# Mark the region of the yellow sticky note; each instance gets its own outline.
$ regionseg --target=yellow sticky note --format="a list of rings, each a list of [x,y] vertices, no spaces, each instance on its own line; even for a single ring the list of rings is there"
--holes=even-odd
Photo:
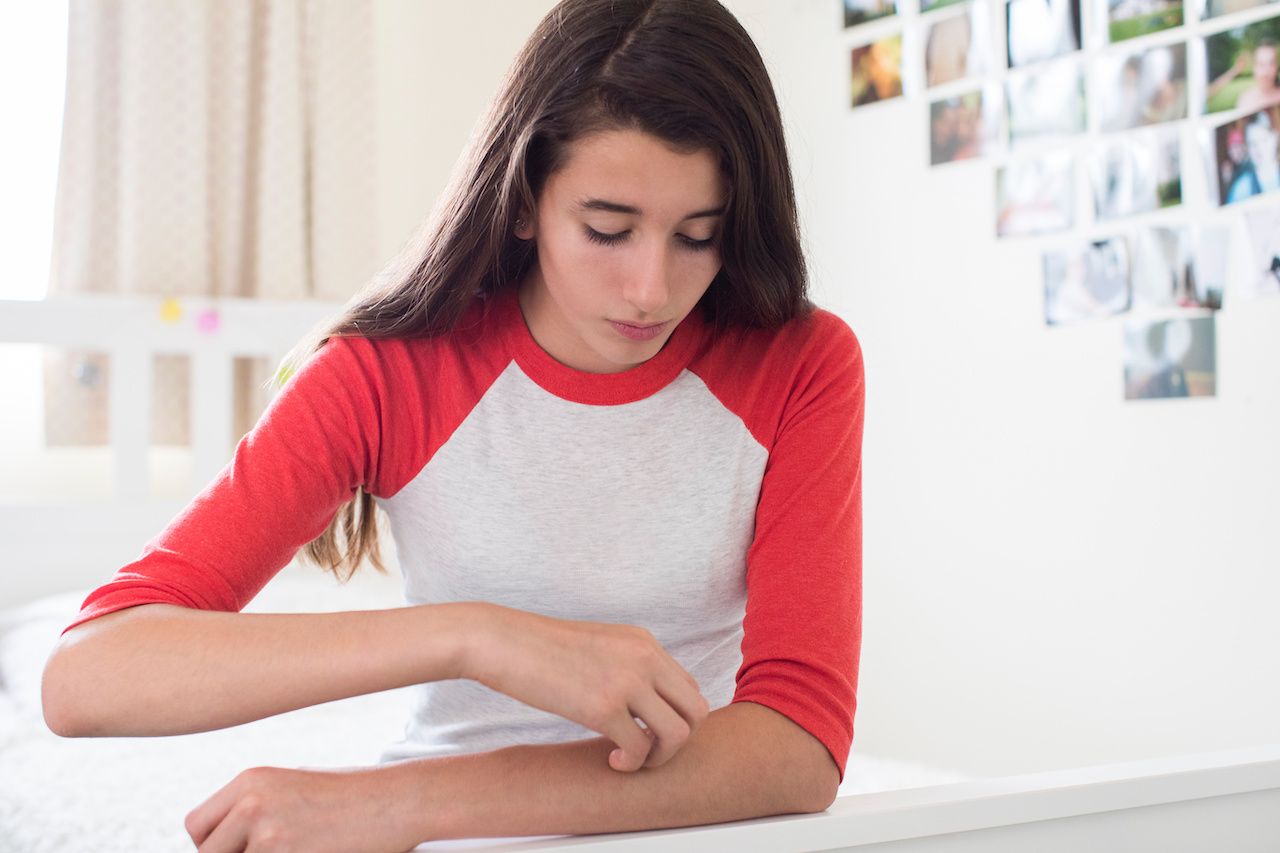
[[[162,303],[160,309],[160,316],[162,321],[169,324],[173,324],[178,322],[182,315],[182,307],[178,300],[172,297],[168,297]]]

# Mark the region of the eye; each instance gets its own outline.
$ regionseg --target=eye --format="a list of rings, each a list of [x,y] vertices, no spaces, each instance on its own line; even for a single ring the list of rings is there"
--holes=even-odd
[[[596,231],[590,227],[586,227],[586,236],[594,242],[605,245],[615,245],[623,242],[629,232],[625,231],[614,234],[606,234]]]
[[[630,232],[625,231],[614,234],[606,234],[596,231],[589,227],[585,227],[586,236],[592,241],[604,245],[617,245],[625,241]],[[685,248],[691,251],[705,251],[711,249],[714,243],[714,239],[700,240],[694,240],[678,234],[678,242]]]

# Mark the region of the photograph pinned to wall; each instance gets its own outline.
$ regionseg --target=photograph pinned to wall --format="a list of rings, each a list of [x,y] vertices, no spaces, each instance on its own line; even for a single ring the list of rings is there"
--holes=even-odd
[[[1205,0],[1202,15],[1202,20],[1243,11],[1266,5],[1277,0]]]
[[[1204,317],[1179,317],[1165,320],[1129,319],[1124,326],[1124,380],[1126,400],[1162,398],[1216,396],[1216,361],[1215,316]]]
[[[858,107],[902,96],[902,34],[894,34],[867,45],[858,46],[851,50],[851,107]]]
[[[1172,227],[1155,226],[1139,228],[1134,236],[1132,265],[1133,309],[1165,308],[1174,307],[1176,295],[1186,291],[1189,278],[1192,251],[1190,234],[1186,226]]]
[[[976,0],[954,13],[933,18],[927,25],[924,54],[926,87],[933,87],[986,72],[986,59],[990,55],[988,13],[984,0]]]
[[[1065,150],[1039,157],[1016,159],[997,169],[996,177],[997,213],[996,232],[1001,237],[1045,234],[1071,229],[1074,218],[1074,159],[1071,151]]]
[[[1100,41],[1114,43],[1180,26],[1184,23],[1184,0],[1095,0],[1096,19],[1103,37]]]
[[[1006,116],[1010,145],[1016,145],[1033,139],[1073,135],[1084,132],[1086,119],[1083,77],[1078,62],[1073,58],[1040,66],[1027,72],[1010,74],[1006,81]]]
[[[1133,308],[1204,308],[1215,310],[1221,309],[1226,275],[1226,249],[1230,232],[1224,228],[1193,229],[1187,226],[1168,227],[1157,226],[1138,229],[1134,242],[1133,263]]]
[[[1251,245],[1251,260],[1249,272],[1233,290],[1233,298],[1237,294],[1243,299],[1280,296],[1280,207],[1269,206],[1247,211],[1245,216]]]
[[[1127,312],[1132,302],[1128,241],[1123,236],[1093,241],[1064,250],[1044,252],[1043,263],[1046,324],[1051,326],[1075,323]]]
[[[1236,109],[1254,111],[1280,104],[1280,87],[1277,83],[1280,17],[1273,17],[1244,26],[1212,35],[1197,43],[1206,52],[1203,66],[1206,70],[1204,112],[1210,113]]]
[[[989,84],[983,88],[939,100],[930,104],[930,144],[931,164],[935,165],[979,157],[989,153],[994,146],[1000,99],[1000,90],[997,85]]]
[[[1013,68],[1063,55],[1081,49],[1081,21],[1079,0],[1009,0],[1006,6],[1007,59],[1009,68]]]
[[[1094,63],[1094,85],[1100,117],[1100,129],[1105,132],[1118,131],[1187,117],[1186,43],[1177,43],[1128,54],[1100,55]]]
[[[897,7],[896,0],[843,0],[843,12],[844,28],[850,28],[871,21],[897,14]]]
[[[1231,235],[1230,229],[1225,227],[1196,226],[1192,229],[1193,241],[1193,250],[1191,268],[1192,277],[1185,292],[1176,297],[1179,307],[1202,307],[1216,310],[1222,307],[1228,279],[1229,250]]]
[[[1273,192],[1280,188],[1280,157],[1276,148],[1280,140],[1280,120],[1280,107],[1272,107],[1228,122],[1210,130],[1202,131],[1201,145],[1206,149],[1205,163],[1211,164],[1209,178],[1210,192],[1217,197],[1218,205],[1225,205]]]
[[[1124,135],[1103,143],[1091,150],[1088,162],[1091,186],[1093,191],[1095,217],[1101,221],[1144,213],[1181,204],[1182,196],[1180,135],[1175,128],[1158,132]]]

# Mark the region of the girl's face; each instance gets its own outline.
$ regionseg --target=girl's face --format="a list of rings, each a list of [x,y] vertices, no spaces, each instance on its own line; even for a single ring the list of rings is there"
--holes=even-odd
[[[714,155],[705,149],[693,154],[674,153],[662,140],[636,130],[610,130],[573,142],[565,167],[547,178],[532,221],[515,230],[518,237],[536,240],[538,259],[519,286],[519,301],[529,330],[541,348],[562,364],[590,373],[616,373],[641,364],[656,354],[709,287],[721,266],[718,247],[710,242],[728,191]],[[646,340],[633,340],[611,323],[662,325],[656,336]]]
[[[1276,161],[1277,151],[1277,135],[1268,127],[1254,120],[1244,128],[1247,147],[1250,158],[1256,165],[1269,166]]]

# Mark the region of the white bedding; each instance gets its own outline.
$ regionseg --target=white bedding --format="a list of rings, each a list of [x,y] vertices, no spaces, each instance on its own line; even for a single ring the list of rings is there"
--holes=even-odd
[[[244,769],[260,765],[324,768],[373,764],[382,746],[398,737],[408,710],[406,690],[396,690],[334,702],[219,731],[165,738],[63,739],[52,734],[42,722],[39,685],[43,665],[62,628],[72,620],[88,590],[77,590],[0,612],[0,853],[127,853],[193,850],[182,824],[185,814]],[[373,575],[341,587],[329,576],[291,566],[275,578],[245,610],[262,612],[329,611],[402,605],[397,579]],[[854,752],[840,795],[957,781],[963,776]],[[422,850],[477,846],[475,841],[423,844]]]

